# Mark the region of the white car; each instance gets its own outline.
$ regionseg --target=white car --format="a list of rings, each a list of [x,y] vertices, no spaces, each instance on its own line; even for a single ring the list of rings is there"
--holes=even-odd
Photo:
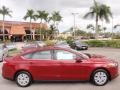
[[[38,44],[39,47],[42,47],[47,45],[42,41],[35,41],[34,43]]]
[[[6,47],[5,48],[3,44],[0,44],[0,61],[1,63],[8,54],[8,49]]]
[[[8,43],[7,45],[6,43],[6,48],[9,50],[17,49],[17,45],[16,47],[15,43]]]

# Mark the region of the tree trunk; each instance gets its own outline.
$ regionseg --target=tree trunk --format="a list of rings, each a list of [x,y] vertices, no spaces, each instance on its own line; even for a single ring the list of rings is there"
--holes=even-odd
[[[31,41],[33,39],[32,28],[31,21],[31,17],[30,19],[30,23],[29,27],[31,34]]]
[[[57,26],[57,33],[56,37],[58,38],[59,34],[59,30],[58,27],[59,23],[58,21],[56,28]]]
[[[98,15],[96,15],[96,29],[95,33],[95,37],[97,40],[99,35],[98,26]]]
[[[3,41],[5,41],[5,30],[3,29],[5,29],[4,25],[5,19],[5,15],[3,15],[3,20],[2,25],[3,37]]]
[[[40,28],[40,42],[42,39],[42,19],[41,17]]]
[[[54,28],[53,29],[56,29],[56,21],[54,21]],[[55,30],[54,30],[53,35],[53,39],[55,39]]]

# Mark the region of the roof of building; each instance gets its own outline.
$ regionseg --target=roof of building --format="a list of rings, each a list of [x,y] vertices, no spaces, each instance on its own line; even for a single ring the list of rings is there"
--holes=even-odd
[[[10,31],[9,34],[16,35],[22,35],[26,34],[24,29],[23,26],[19,25],[21,26],[12,26]]]
[[[15,21],[5,21],[4,24],[5,22],[5,26],[11,26],[18,25],[19,26],[20,25],[24,27],[25,28],[30,26],[30,23],[29,22],[25,22]],[[47,29],[48,28],[47,24],[43,23],[39,24],[41,23],[37,23],[33,22],[35,23],[31,23],[33,28],[39,28],[41,24],[42,26],[43,24],[43,28]],[[0,20],[0,26],[2,26],[2,20]]]

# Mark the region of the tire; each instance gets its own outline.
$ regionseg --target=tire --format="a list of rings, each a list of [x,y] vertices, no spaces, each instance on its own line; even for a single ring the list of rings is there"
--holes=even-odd
[[[77,46],[76,48],[75,46],[75,50],[78,50]]]
[[[107,71],[103,69],[97,69],[97,70],[93,72],[91,80],[93,81],[91,82],[97,86],[105,86],[103,85],[107,84],[108,80],[109,80],[109,76]]]
[[[5,55],[3,55],[2,58],[2,63],[4,61]]]
[[[31,73],[29,73],[25,71],[21,71],[17,73],[15,79],[17,85],[21,87],[25,87],[29,86],[32,82],[32,78],[30,74]]]
[[[4,58],[4,55],[3,55],[0,61],[1,62],[3,62]]]

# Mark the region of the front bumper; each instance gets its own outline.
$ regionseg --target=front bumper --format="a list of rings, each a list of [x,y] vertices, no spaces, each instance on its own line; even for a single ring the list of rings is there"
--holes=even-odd
[[[118,66],[114,67],[109,68],[111,76],[111,79],[114,79],[119,76],[119,70]]]
[[[79,49],[85,50],[89,48],[86,46],[82,46],[78,47],[77,45],[78,50]]]

